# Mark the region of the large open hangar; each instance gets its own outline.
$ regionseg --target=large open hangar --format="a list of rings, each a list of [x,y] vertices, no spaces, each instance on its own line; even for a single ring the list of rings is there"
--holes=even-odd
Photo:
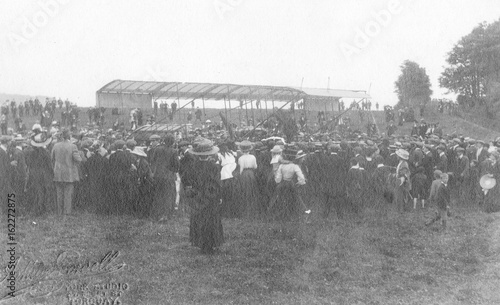
[[[138,108],[146,109],[152,107],[155,101],[161,103],[168,101],[176,101],[178,109],[188,107],[196,101],[198,106],[201,100],[201,106],[228,110],[241,108],[250,109],[263,109],[271,111],[276,108],[283,108],[293,102],[293,109],[309,112],[314,111],[338,111],[338,105],[341,98],[349,99],[360,102],[371,97],[364,90],[347,90],[289,87],[253,85],[177,82],[163,82],[120,80],[114,80],[104,86],[96,92],[96,107],[125,109]]]

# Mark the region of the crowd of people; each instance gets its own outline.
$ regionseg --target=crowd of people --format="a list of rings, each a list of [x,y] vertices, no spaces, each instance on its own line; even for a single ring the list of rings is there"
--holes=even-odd
[[[184,138],[169,133],[153,134],[140,140],[132,129],[113,129],[106,131],[96,127],[82,132],[58,125],[48,127],[36,123],[29,133],[0,136],[1,194],[15,193],[20,213],[35,215],[54,213],[61,215],[73,215],[78,211],[85,210],[92,213],[127,215],[150,218],[154,221],[167,221],[186,208],[191,212],[191,241],[205,252],[211,252],[223,242],[221,217],[294,221],[314,208],[317,215],[327,218],[334,209],[339,218],[348,213],[358,214],[378,200],[392,204],[401,212],[432,206],[439,207],[438,217],[446,225],[445,212],[451,204],[478,205],[488,212],[500,210],[500,186],[494,183],[500,178],[500,137],[489,141],[456,135],[443,135],[442,131],[428,126],[422,121],[410,135],[399,136],[390,134],[384,136],[360,134],[344,137],[337,133],[310,135],[299,133],[289,140],[279,136],[246,138],[238,132],[234,138],[221,128],[211,131],[194,130]]]
[[[437,99],[438,105],[438,110],[442,115],[447,109],[447,114],[450,115],[457,115],[459,111],[459,105],[458,103],[448,99],[439,99],[438,101]]]
[[[59,98],[57,101],[55,97],[51,100],[48,97],[43,104],[38,98],[34,98],[27,99],[23,102],[18,103],[14,100],[6,100],[0,108],[0,132],[3,136],[9,134],[9,121],[12,120],[14,128],[11,132],[22,133],[28,132],[25,122],[22,120],[26,117],[39,117],[39,124],[43,127],[49,128],[57,118],[55,116],[57,106],[61,111],[60,124],[63,126],[69,126],[72,130],[76,130],[78,121],[79,111],[77,105],[70,102],[67,98],[64,102]]]

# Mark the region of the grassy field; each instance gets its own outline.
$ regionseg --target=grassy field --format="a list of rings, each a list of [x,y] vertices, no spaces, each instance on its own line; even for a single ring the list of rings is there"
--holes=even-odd
[[[78,216],[62,219],[52,215],[17,219],[17,255],[51,264],[62,251],[75,251],[91,261],[109,251],[119,251],[117,262],[127,264],[124,269],[111,274],[70,281],[67,283],[127,283],[128,287],[119,298],[122,304],[500,304],[500,214],[483,214],[473,207],[456,207],[447,232],[441,232],[437,225],[428,227],[424,225],[434,214],[433,209],[420,209],[400,215],[389,205],[381,204],[364,211],[363,215],[337,219],[320,220],[314,212],[310,219],[296,224],[285,224],[240,220],[224,220],[225,243],[218,253],[212,256],[203,256],[188,243],[188,218],[181,216],[167,223],[158,223],[126,217],[106,217],[83,213]],[[31,296],[27,294],[5,301],[5,304],[70,304],[68,294],[72,288],[63,288],[46,296]],[[5,223],[1,232],[1,243],[6,246]],[[8,260],[6,251],[2,249],[2,263]],[[0,289],[4,293],[5,283]]]
[[[227,219],[223,221],[226,242],[215,256],[203,256],[188,243],[189,220],[184,214],[164,224],[124,216],[108,217],[81,212],[78,216],[62,219],[52,215],[33,217],[18,217],[16,223],[16,257],[22,256],[24,261],[42,261],[46,267],[57,265],[56,258],[62,253],[78,253],[82,256],[73,260],[73,266],[86,260],[97,260],[110,251],[120,251],[115,263],[126,264],[125,268],[114,273],[84,277],[63,281],[67,285],[53,290],[36,283],[35,288],[52,292],[27,294],[0,302],[6,304],[81,304],[74,296],[82,291],[74,285],[105,283],[124,283],[129,285],[119,298],[121,304],[385,304],[500,304],[500,214],[484,214],[477,207],[465,206],[454,207],[448,231],[441,232],[437,225],[426,227],[425,223],[435,215],[432,209],[420,209],[399,215],[391,205],[379,203],[365,210],[362,215],[348,215],[343,220],[333,216],[325,221],[318,216],[315,197],[311,196],[307,204],[314,210],[309,219],[293,224]],[[429,123],[440,120],[447,134],[455,128],[465,135],[488,139],[499,133],[454,117],[431,112],[425,117]],[[2,218],[0,233],[2,248],[0,258],[2,263],[8,262],[7,225]],[[380,128],[384,127],[383,112],[372,112]],[[0,287],[3,296],[7,291],[5,280]],[[406,124],[402,130],[409,133],[410,124]]]

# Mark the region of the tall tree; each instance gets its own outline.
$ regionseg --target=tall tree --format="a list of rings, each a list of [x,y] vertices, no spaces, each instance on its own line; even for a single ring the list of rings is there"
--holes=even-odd
[[[402,72],[395,84],[395,91],[398,96],[400,106],[417,106],[423,103],[430,101],[430,97],[432,93],[430,80],[424,68],[420,67],[417,63],[407,60],[400,66]]]
[[[489,90],[493,95],[496,91],[489,88],[497,88],[492,84],[500,81],[500,19],[492,24],[482,23],[473,29],[471,33],[463,37],[459,41],[448,54],[447,62],[449,65],[442,73],[439,79],[440,86],[448,89],[463,96],[457,101],[467,104],[472,107],[477,104],[486,106],[486,109],[490,107],[492,102],[498,99],[487,97]]]

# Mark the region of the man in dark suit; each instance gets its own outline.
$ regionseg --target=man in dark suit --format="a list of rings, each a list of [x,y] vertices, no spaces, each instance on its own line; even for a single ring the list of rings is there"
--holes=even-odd
[[[154,184],[154,193],[152,213],[157,220],[161,220],[162,216],[171,217],[174,210],[176,194],[176,188],[175,183],[179,169],[179,160],[177,151],[172,148],[175,140],[172,134],[167,135],[162,144],[153,149],[151,153],[151,169],[153,174]]]
[[[423,138],[425,138],[427,130],[428,130],[428,126],[424,119],[421,119],[421,122],[419,126],[419,135]]]
[[[469,173],[469,168],[470,164],[469,159],[465,154],[465,150],[461,147],[456,149],[457,158],[454,175],[456,178],[456,187],[458,188],[458,192],[459,200],[463,200],[466,198],[466,194],[470,192],[465,186],[470,184],[467,183],[470,176]]]
[[[133,204],[132,200],[133,196],[132,192],[133,188],[132,185],[134,182],[133,178],[135,169],[134,160],[131,153],[125,150],[126,142],[121,139],[114,142],[116,150],[110,157],[109,160],[111,191],[113,196],[109,197],[113,199],[110,203],[110,210],[113,212],[131,213]]]
[[[384,138],[378,148],[379,148],[379,155],[383,157],[384,160],[386,160],[390,154],[391,153],[389,147],[390,143],[388,138]]]
[[[423,154],[424,152],[424,157],[423,157],[421,166],[424,168],[424,172],[427,177],[427,190],[430,190],[432,182],[434,169],[434,157],[431,150],[432,146],[426,143],[422,149]]]
[[[465,149],[465,154],[469,159],[472,163],[473,160],[476,160],[476,155],[477,151],[476,142],[474,139],[469,139],[471,140],[467,141],[467,145]]]
[[[449,171],[454,173],[456,169],[457,162],[457,155],[456,151],[459,146],[460,142],[459,138],[454,138],[449,144],[447,147],[446,154],[448,161],[448,169]],[[453,178],[453,181],[450,181],[450,186],[455,184]]]
[[[435,169],[437,169],[444,173],[446,173],[448,170],[448,159],[445,152],[445,147],[440,145],[437,149],[438,154],[438,158],[439,158]]]
[[[67,129],[62,132],[63,141],[56,143],[52,150],[51,156],[54,167],[54,179],[57,195],[57,211],[59,215],[68,215],[72,213],[72,200],[75,182],[79,181],[78,163],[82,161],[82,158],[76,145],[70,142],[71,135]]]
[[[376,158],[376,162],[377,166],[373,173],[371,177],[371,184],[373,192],[376,195],[380,198],[384,198],[390,203],[392,203],[393,197],[390,187],[388,183],[389,176],[391,173],[391,167],[384,165],[383,158],[379,157],[380,158]]]
[[[387,166],[395,168],[398,164],[399,161],[395,151],[396,151],[397,147],[393,146],[394,147],[391,147],[390,153],[384,161],[384,164]]]
[[[342,218],[346,208],[347,202],[346,181],[348,168],[346,162],[339,153],[340,149],[340,145],[332,145],[328,147],[330,154],[319,154],[318,159],[318,163],[319,167],[313,172],[312,170],[311,180],[316,179],[318,184],[316,191],[317,191],[321,201],[322,207],[322,215],[324,219],[328,218],[332,206],[335,208],[338,218]]]
[[[364,168],[360,167],[359,162],[357,158],[351,158],[350,163],[351,166],[347,173],[346,179],[345,179],[347,195],[350,205],[353,211],[357,213],[360,212],[363,207],[364,200],[363,195],[363,188],[366,184],[366,173]]]
[[[394,121],[391,121],[389,125],[387,127],[387,136],[390,137],[396,132],[397,128],[398,127],[394,125]]]
[[[159,145],[161,137],[158,135],[154,134],[149,137],[150,145],[147,150],[148,160],[149,163],[151,163],[152,154],[155,148]]]

